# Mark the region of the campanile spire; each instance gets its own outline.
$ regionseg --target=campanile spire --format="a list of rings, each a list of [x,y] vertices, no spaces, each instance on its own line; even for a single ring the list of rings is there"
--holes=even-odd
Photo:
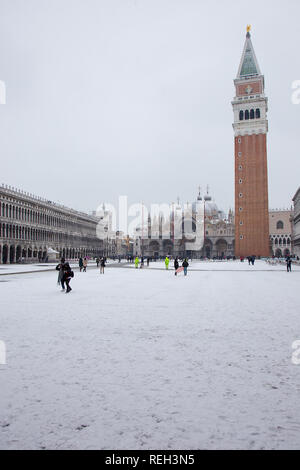
[[[269,229],[268,204],[267,144],[268,120],[267,122],[268,100],[265,95],[265,86],[264,79],[259,66],[251,39],[250,26],[248,26],[244,47],[236,79],[234,81],[236,95],[232,102],[234,114],[234,121],[233,125],[235,144],[235,246],[236,256],[269,256]]]
[[[251,39],[250,30],[248,25],[247,30],[246,39],[238,72],[237,79],[245,78],[251,76],[257,76],[261,74],[258,62],[255,53]]]

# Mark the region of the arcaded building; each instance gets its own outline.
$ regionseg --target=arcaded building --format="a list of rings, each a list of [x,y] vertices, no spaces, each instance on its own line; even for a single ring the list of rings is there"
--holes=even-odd
[[[96,231],[98,221],[96,217],[77,211],[19,190],[2,185],[0,189],[0,263],[31,262],[46,261],[49,249],[56,251],[60,255],[72,261],[80,256],[95,256],[103,253],[103,241],[97,238]]]
[[[270,255],[269,246],[268,184],[267,157],[267,141],[268,123],[267,118],[268,100],[265,94],[265,82],[258,63],[251,40],[250,28],[248,28],[245,44],[237,76],[234,82],[236,93],[232,103],[234,115],[235,169],[235,253],[237,257],[252,255],[266,257]]]

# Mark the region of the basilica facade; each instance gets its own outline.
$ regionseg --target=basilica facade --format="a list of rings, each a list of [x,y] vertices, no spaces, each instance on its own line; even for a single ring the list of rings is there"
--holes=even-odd
[[[170,215],[167,221],[161,216],[158,223],[157,233],[153,232],[153,222],[149,216],[147,222],[144,227],[138,226],[135,234],[134,250],[134,255],[155,258],[159,258],[167,256],[178,257],[182,258],[186,256],[190,258],[228,258],[234,256],[235,242],[235,236],[234,215],[232,210],[226,215],[217,205],[212,199],[208,192],[203,198],[199,192],[197,199],[191,205],[191,215],[192,223],[191,232],[187,234],[183,227],[181,237],[174,237],[172,228],[175,212],[183,213],[184,209],[178,202],[175,206],[170,204]],[[190,241],[193,237],[196,231],[196,207],[203,207],[203,219],[200,229],[202,231],[201,246],[194,246]],[[169,237],[167,231],[162,229],[166,223],[169,227]],[[184,228],[184,214],[182,217]]]

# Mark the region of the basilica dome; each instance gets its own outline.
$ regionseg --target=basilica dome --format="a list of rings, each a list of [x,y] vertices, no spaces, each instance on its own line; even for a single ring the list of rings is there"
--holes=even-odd
[[[219,211],[218,206],[214,202],[210,200],[211,201],[205,201],[205,215],[209,217],[216,217],[219,215]]]
[[[202,197],[199,188],[199,193],[197,199],[192,205],[192,209],[194,213],[196,212],[197,208],[197,203],[203,203],[204,201],[205,210],[205,214],[207,217],[214,218],[218,218],[220,212],[216,203],[212,201],[212,197],[209,194],[208,190],[207,188],[207,192],[203,198]]]

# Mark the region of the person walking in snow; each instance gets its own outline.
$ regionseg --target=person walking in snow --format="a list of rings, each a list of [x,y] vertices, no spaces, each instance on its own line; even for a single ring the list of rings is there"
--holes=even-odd
[[[58,281],[57,281],[59,285],[61,285],[63,292],[65,289],[63,277],[64,273],[65,258],[61,258],[61,259],[60,263],[56,266],[56,270],[59,271],[58,276]]]
[[[72,277],[74,277],[74,274],[70,267],[69,263],[65,263],[63,267],[64,271],[63,280],[66,284],[67,288],[66,293],[69,293],[72,289],[70,286],[70,282]]]
[[[177,269],[179,268],[179,264],[177,256],[174,261],[175,276],[177,276]]]
[[[88,263],[88,261],[86,257],[83,259],[83,272],[86,272]]]
[[[82,271],[83,265],[83,260],[81,256],[79,259],[79,265],[80,273]]]
[[[184,269],[184,276],[187,276],[187,269],[189,265],[187,258],[185,258],[182,264],[182,266]]]
[[[99,267],[99,263],[100,261],[98,257],[96,259],[96,263],[97,267]]]
[[[291,272],[292,260],[290,256],[287,256],[286,260],[287,272]]]
[[[165,265],[167,271],[169,268],[169,263],[170,261],[168,256],[166,256],[165,261]]]
[[[100,263],[100,274],[104,274],[105,263],[105,259],[106,258],[102,257]]]
[[[138,268],[139,262],[139,258],[136,256],[135,260],[134,264],[135,262],[135,268]]]

